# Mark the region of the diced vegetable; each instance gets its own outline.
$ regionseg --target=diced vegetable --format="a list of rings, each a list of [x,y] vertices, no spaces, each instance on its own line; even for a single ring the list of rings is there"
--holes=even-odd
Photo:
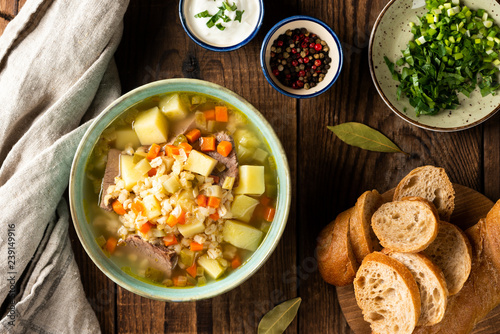
[[[248,148],[255,148],[259,146],[260,142],[256,135],[251,131],[248,129],[238,129],[234,134],[234,139],[236,146],[241,145]]]
[[[220,217],[218,213],[212,213],[214,214],[210,214],[209,216],[212,220],[216,221],[219,220]]]
[[[203,276],[202,276],[198,278],[198,286],[201,286],[206,285],[207,282],[205,277]]]
[[[136,164],[135,164],[134,168],[139,174],[144,175],[150,171],[151,170],[151,166],[147,159],[142,159]]]
[[[162,98],[159,102],[159,107],[161,111],[168,119],[177,120],[185,118],[188,112],[186,107],[180,98],[179,94],[173,94]]]
[[[145,234],[149,232],[152,227],[154,227],[153,223],[152,225],[149,221],[145,223],[144,223],[139,230],[140,230],[140,232]]]
[[[106,244],[106,240],[104,236],[102,235],[100,236],[95,239],[98,245],[102,248]]]
[[[175,155],[179,155],[179,147],[171,145],[166,145],[165,147],[166,155],[169,157],[173,157]]]
[[[129,191],[136,185],[139,180],[143,179],[144,175],[141,170],[136,170],[133,161],[133,156],[121,154],[120,157],[120,175],[125,183],[125,189]]]
[[[253,156],[253,160],[259,163],[264,164],[265,161],[268,156],[268,153],[264,150],[260,148],[257,148],[254,153]]]
[[[215,117],[215,110],[208,110],[203,112],[206,120],[208,121],[217,119]]]
[[[161,215],[161,208],[160,204],[156,198],[153,194],[151,194],[143,198],[143,204],[145,209],[144,212],[145,216],[149,219],[152,219],[157,217]]]
[[[140,142],[138,137],[136,133],[133,129],[124,129],[122,130],[116,130],[116,136],[115,147],[120,150],[124,150],[127,146],[131,145],[134,149],[139,147],[140,146]]]
[[[222,188],[218,185],[213,185],[211,186],[210,186],[205,189],[206,193],[206,195],[210,197],[214,197],[221,198],[222,196]]]
[[[185,135],[189,142],[192,143],[193,143],[198,140],[201,136],[201,131],[198,129],[192,129]]]
[[[234,189],[235,194],[240,194],[259,195],[263,194],[265,190],[265,186],[264,167],[262,166],[243,165],[239,167],[239,183],[238,187]]]
[[[259,203],[259,201],[251,197],[244,195],[236,195],[232,204],[231,208],[231,212],[234,218],[238,219],[245,222],[249,222],[252,217],[253,213],[255,209]]]
[[[200,266],[198,266],[197,269],[196,275],[199,276],[203,276],[204,274],[204,268]]]
[[[146,158],[147,154],[146,152],[142,151],[135,151],[133,157],[133,163],[136,164],[142,160]]]
[[[169,233],[171,234],[168,234],[164,237],[163,238],[164,245],[167,246],[178,244],[178,240],[177,239],[173,233]]]
[[[218,208],[220,204],[221,200],[220,198],[214,196],[210,196],[208,199],[207,204],[210,207],[214,208]]]
[[[196,263],[193,263],[192,265],[187,268],[186,269],[186,270],[190,276],[191,275],[194,279],[196,276],[197,272],[197,268]]]
[[[271,198],[265,195],[262,195],[260,199],[260,203],[264,206],[269,206],[270,202],[271,202]]]
[[[274,218],[276,210],[275,209],[275,208],[270,207],[266,207],[264,211],[264,219],[269,222],[272,222]]]
[[[269,230],[271,226],[271,223],[266,221],[261,223],[260,230],[264,232],[264,233],[268,233]]]
[[[149,177],[152,177],[156,175],[157,171],[157,169],[156,168],[152,168],[147,172],[149,173],[147,173]]]
[[[228,111],[226,106],[216,106],[215,109],[215,120],[219,122],[228,122]]]
[[[186,143],[182,143],[178,145],[179,149],[183,149],[188,156],[192,149],[192,146],[190,144]]]
[[[172,194],[176,193],[181,187],[180,181],[177,176],[178,175],[172,174],[171,174],[166,181],[162,182],[164,183],[162,184],[164,189],[167,193]]]
[[[215,137],[201,137],[200,142],[200,147],[201,151],[207,152],[211,151],[215,151],[216,147],[215,145],[216,143]]]
[[[113,237],[109,237],[106,243],[105,247],[107,251],[111,254],[113,254],[116,248],[117,244],[117,239]]]
[[[176,276],[172,278],[174,279],[173,280],[174,286],[179,287],[185,287],[187,284],[187,277],[185,276]]]
[[[237,247],[245,249],[252,251],[255,251],[259,246],[263,236],[263,232],[256,228],[252,226],[233,220],[226,220],[223,231],[223,237],[225,241]]]
[[[208,200],[206,196],[202,194],[201,194],[197,196],[197,205],[202,207],[206,207],[207,205],[207,200]]]
[[[140,141],[141,145],[150,145],[154,143],[162,143],[167,141],[168,137],[168,123],[166,119],[157,107],[155,107],[150,109],[139,114],[136,119],[134,123],[134,129]]]
[[[188,140],[187,139],[185,135],[181,134],[177,136],[173,143],[174,146],[178,146],[182,143],[187,143]]]
[[[145,277],[155,282],[161,282],[163,279],[164,273],[161,271],[152,267],[148,267],[145,272]]]
[[[190,245],[190,250],[194,252],[196,251],[200,251],[203,250],[203,245],[195,242],[191,242]]]
[[[225,271],[218,261],[210,258],[206,254],[201,256],[198,260],[198,265],[199,265],[204,268],[205,272],[211,277],[214,279],[218,279],[224,272]]]
[[[143,212],[144,210],[144,206],[141,201],[137,201],[132,203],[131,208],[132,210],[136,215]]]
[[[167,219],[166,224],[170,226],[171,227],[176,226],[178,222],[177,217],[172,214],[170,214]]]
[[[198,220],[195,221],[188,224],[180,225],[177,226],[177,227],[179,231],[184,237],[189,238],[199,233],[201,233],[205,230],[205,226],[203,222],[204,221]]]
[[[185,170],[205,176],[209,176],[212,172],[214,168],[217,164],[217,160],[210,157],[202,153],[195,150],[192,150],[188,158],[184,167]]]
[[[230,142],[226,141],[221,141],[217,146],[217,152],[223,156],[226,157],[229,155],[232,149],[232,145]]]
[[[158,144],[155,143],[150,146],[150,147],[146,157],[148,160],[152,160],[156,158],[160,152],[161,148]]]
[[[232,269],[236,269],[237,268],[242,264],[241,259],[239,255],[236,255],[232,261],[231,260],[231,265]]]
[[[123,215],[127,212],[126,211],[123,206],[121,202],[117,200],[116,200],[112,202],[112,207],[115,213],[117,213],[119,215]]]
[[[226,177],[222,186],[223,189],[230,190],[233,188],[235,180],[235,177]]]
[[[183,248],[180,253],[179,255],[179,259],[181,263],[185,265],[187,267],[192,266],[194,262],[195,253],[192,251],[186,248]]]

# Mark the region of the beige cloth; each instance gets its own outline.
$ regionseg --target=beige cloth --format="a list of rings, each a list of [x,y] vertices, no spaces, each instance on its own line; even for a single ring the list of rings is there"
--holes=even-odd
[[[121,37],[123,16],[129,0],[29,0],[18,15],[7,27],[0,39],[0,273],[1,316],[0,333],[95,333],[100,331],[97,319],[85,296],[68,236],[69,209],[62,196],[68,184],[70,169],[75,150],[89,123],[81,124],[93,117],[121,93],[116,68],[112,59]]]

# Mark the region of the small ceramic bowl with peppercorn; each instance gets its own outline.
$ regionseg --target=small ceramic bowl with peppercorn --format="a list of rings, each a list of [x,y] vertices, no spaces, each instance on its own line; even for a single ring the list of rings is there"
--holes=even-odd
[[[328,90],[335,82],[339,76],[343,65],[343,54],[340,41],[332,29],[325,23],[315,18],[307,16],[292,16],[281,21],[274,26],[266,36],[262,44],[260,58],[264,75],[270,84],[277,90],[287,96],[295,98],[309,98],[317,96]]]
[[[192,40],[199,45],[211,51],[230,51],[235,50],[249,43],[255,36],[259,30],[262,24],[264,13],[264,7],[263,0],[215,0],[211,1],[203,0],[179,0],[179,14],[182,25],[185,31]]]

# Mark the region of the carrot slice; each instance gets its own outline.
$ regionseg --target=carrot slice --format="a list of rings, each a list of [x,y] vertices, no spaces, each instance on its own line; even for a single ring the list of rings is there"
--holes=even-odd
[[[182,210],[181,210],[180,214],[176,217],[177,219],[177,223],[182,225],[185,224],[185,218],[186,212]]]
[[[216,106],[215,109],[215,120],[219,122],[228,122],[228,111],[226,106]]]
[[[177,239],[173,233],[169,233],[171,234],[168,234],[164,237],[163,238],[164,245],[167,246],[178,244],[178,240]]]
[[[203,250],[203,245],[195,242],[191,242],[190,245],[190,250],[193,251],[199,251]]]
[[[123,206],[121,202],[117,200],[116,200],[112,203],[112,207],[115,212],[119,215],[123,215],[127,212],[126,211]]]
[[[211,195],[208,199],[207,204],[209,207],[218,208],[220,204],[221,200],[220,198],[212,196]]]
[[[215,120],[216,118],[215,114],[215,110],[208,110],[203,112],[206,120],[208,121],[211,120]]]
[[[179,148],[175,146],[171,145],[166,145],[165,148],[167,155],[167,156],[172,157],[175,155],[179,155]]]
[[[214,145],[216,144],[215,137],[201,137],[201,143],[200,147],[201,151],[207,152],[210,151],[215,151],[216,146]]]
[[[232,145],[230,142],[226,141],[222,141],[218,144],[217,148],[217,152],[223,156],[226,157],[229,155],[232,149]]]
[[[241,259],[239,255],[238,256],[237,254],[231,262],[231,266],[233,270],[234,269],[238,268],[241,264]]]
[[[186,134],[185,135],[189,142],[192,143],[199,139],[201,136],[201,131],[198,129],[192,129]]]
[[[174,215],[170,214],[168,218],[166,223],[171,227],[175,226],[178,222],[177,218]]]
[[[216,184],[218,184],[220,180],[220,177],[215,175],[210,175],[209,177],[213,179],[213,183]]]
[[[112,237],[109,237],[105,245],[106,250],[111,254],[113,254],[116,248],[118,242],[116,238]]]
[[[157,169],[155,168],[153,168],[148,171],[148,176],[151,177],[155,176],[157,172]]]
[[[144,211],[144,207],[142,203],[140,202],[134,202],[133,204],[132,202],[131,208],[132,210],[136,215]]]
[[[192,149],[192,146],[190,144],[186,143],[182,143],[178,145],[179,150],[180,149],[183,149],[188,156]]]
[[[265,206],[268,206],[271,200],[272,199],[266,196],[267,195],[262,195],[262,197],[260,199],[260,203]]]
[[[187,282],[187,280],[186,276],[176,276],[172,278],[174,285],[175,286],[182,287],[186,286]]]
[[[196,276],[197,272],[197,268],[196,263],[193,263],[190,267],[186,268],[186,270],[194,279]]]
[[[160,146],[156,144],[152,144],[148,152],[146,157],[148,160],[152,160],[156,158],[158,155],[161,149],[161,147]]]
[[[198,206],[205,207],[207,206],[207,197],[205,195],[199,194],[197,197],[197,202]]]
[[[139,230],[140,230],[140,232],[144,234],[148,233],[148,231],[155,225],[151,224],[148,220],[148,222],[144,223]]]
[[[274,218],[276,210],[274,208],[270,207],[266,207],[264,211],[264,219],[269,222],[272,222]]]
[[[215,221],[216,221],[220,218],[218,213],[215,213],[208,216]]]

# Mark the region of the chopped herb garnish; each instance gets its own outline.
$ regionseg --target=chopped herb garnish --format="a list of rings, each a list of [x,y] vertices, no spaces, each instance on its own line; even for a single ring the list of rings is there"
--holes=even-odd
[[[402,96],[407,96],[417,115],[434,115],[444,109],[455,109],[459,104],[458,95],[459,91],[469,98],[471,92],[478,86],[482,96],[495,95],[500,85],[497,78],[500,64],[500,29],[482,8],[476,11],[470,9],[466,6],[460,6],[458,0],[426,0],[428,12],[418,19],[418,24],[410,22],[411,31],[414,37],[402,52],[403,57],[396,61],[397,66],[409,65],[397,72],[393,64],[386,56],[384,58],[392,77],[400,82],[396,94],[398,100]]]
[[[226,28],[220,23],[219,23],[215,26],[220,30],[222,31]]]
[[[211,16],[208,11],[209,10],[205,10],[205,11],[199,13],[194,16],[196,18],[202,18],[209,17]]]
[[[245,11],[244,10],[242,11],[238,11],[240,10],[236,11],[236,14],[235,21],[239,21],[241,23],[242,16]]]
[[[224,6],[226,10],[231,11],[235,11],[237,8],[236,4],[233,1],[233,5],[231,7],[227,1],[224,1],[223,3],[223,7]]]
[[[222,18],[222,19],[224,22],[228,22],[232,20],[227,16],[225,14]]]
[[[224,13],[224,10],[222,9],[220,9],[216,14],[211,17],[209,21],[207,21],[206,25],[210,28],[212,28],[215,24],[221,17]]]

